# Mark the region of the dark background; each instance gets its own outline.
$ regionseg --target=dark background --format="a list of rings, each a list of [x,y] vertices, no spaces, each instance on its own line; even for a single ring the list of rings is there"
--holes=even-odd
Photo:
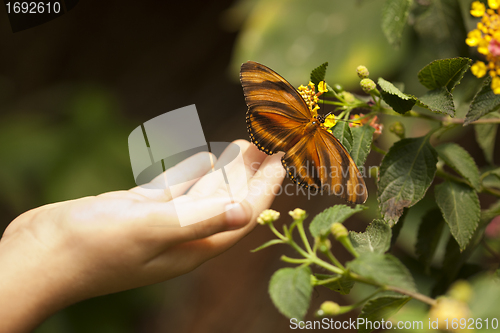
[[[11,32],[4,7],[0,6],[0,162],[0,230],[26,210],[50,203],[134,186],[128,154],[127,139],[129,133],[140,124],[160,114],[191,104],[196,104],[207,141],[230,141],[247,137],[244,115],[246,108],[234,65],[239,33],[250,11],[234,12],[235,1],[186,1],[130,0],[110,1],[82,0],[72,11],[50,22],[18,33]],[[295,255],[283,247],[273,247],[254,254],[249,252],[273,236],[267,228],[258,226],[249,236],[225,253],[188,274],[160,284],[84,301],[60,312],[43,324],[36,332],[250,332],[288,332],[289,321],[274,308],[267,292],[268,279],[278,268],[287,266],[278,260],[282,254]],[[282,221],[290,222],[286,212],[296,207],[305,208],[311,217],[341,200],[334,197],[317,197],[310,199],[297,195],[278,197],[272,207],[282,213]],[[347,301],[329,290],[317,288],[314,292],[311,309],[317,309],[324,300],[330,299],[346,305]],[[398,74],[398,70],[409,65],[400,58],[390,69],[384,63],[375,69],[390,76],[404,78],[407,72]],[[362,218],[375,212],[371,211],[347,222],[348,229],[362,231],[369,220]],[[273,57],[269,66],[286,67],[280,60],[282,54],[279,48],[268,51]],[[374,207],[374,187],[371,178],[368,182],[370,197],[368,206]],[[320,63],[307,60],[302,66],[306,73]],[[381,158],[372,152],[366,165],[376,165]],[[426,123],[418,124],[410,132],[418,133],[427,130]],[[343,260],[349,257],[335,244],[333,251]],[[341,57],[349,48],[337,46],[334,57]],[[397,138],[393,137],[380,142],[385,148]],[[293,85],[306,84],[309,77],[305,75]],[[257,1],[246,1],[246,8],[255,8]],[[477,145],[469,139],[466,144],[477,151]],[[359,15],[352,11],[345,19]],[[347,314],[337,320],[345,319],[356,314]],[[422,62],[434,55],[424,54]],[[379,17],[374,15],[373,19],[377,27]],[[397,52],[408,52],[410,45]],[[481,164],[485,160],[476,152]],[[355,66],[350,70],[355,77]],[[311,310],[308,319],[313,319]]]

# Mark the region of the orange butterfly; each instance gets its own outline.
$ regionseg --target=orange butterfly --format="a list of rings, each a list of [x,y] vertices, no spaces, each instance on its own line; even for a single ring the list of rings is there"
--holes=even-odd
[[[290,178],[297,184],[315,192],[319,190],[335,194],[352,203],[364,203],[368,197],[365,183],[356,165],[349,154],[339,141],[323,126],[326,116],[318,115],[313,115],[306,103],[294,87],[278,74],[269,68],[256,62],[249,61],[241,65],[240,78],[248,108],[246,118],[248,131],[252,142],[262,151],[270,155],[280,151],[286,152],[281,160]]]

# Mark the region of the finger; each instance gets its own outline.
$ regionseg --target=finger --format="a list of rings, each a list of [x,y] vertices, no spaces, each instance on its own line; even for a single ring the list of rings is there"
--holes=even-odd
[[[241,157],[240,155],[224,167],[224,171],[220,170],[217,174],[209,175],[198,182],[187,194],[194,197],[202,197],[210,195],[217,192],[226,193],[230,190],[233,194],[239,192],[242,188],[246,188],[248,185],[248,180],[255,174],[263,160],[268,156],[264,153],[260,151],[246,140],[238,140],[233,142],[241,147]],[[242,167],[244,168],[245,176],[242,176]],[[219,161],[226,160],[222,155]]]
[[[143,196],[151,200],[162,201],[169,201],[184,194],[191,186],[209,171],[210,171],[215,163],[216,158],[213,154],[206,152],[201,152],[190,157],[182,161],[158,176],[145,186],[138,186],[130,190],[130,191]]]
[[[256,226],[256,219],[262,211],[270,207],[276,193],[286,174],[280,160],[282,154],[267,157],[259,170],[251,181],[251,192],[246,201],[251,205],[253,214],[252,221],[240,229],[222,233],[215,234],[209,237],[191,242],[189,247],[195,254],[197,251],[204,254],[204,260],[207,260],[222,253],[232,246],[251,231]]]

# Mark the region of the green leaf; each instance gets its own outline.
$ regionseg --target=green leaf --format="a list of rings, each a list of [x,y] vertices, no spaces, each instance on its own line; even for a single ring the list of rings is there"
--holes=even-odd
[[[373,140],[373,135],[375,131],[373,127],[368,124],[364,124],[366,125],[354,127],[351,129],[353,140],[352,148],[350,154],[358,168],[363,166],[369,153],[371,149],[371,144]]]
[[[458,85],[466,72],[469,68],[471,63],[471,59],[460,57],[456,58],[436,60],[432,62],[419,71],[418,76],[420,83],[430,90],[445,88],[448,92],[452,93],[456,85]]]
[[[391,224],[395,224],[402,214],[405,207],[411,207],[422,199],[433,180],[436,170],[437,154],[433,148],[429,143],[428,136],[425,137],[404,139],[397,142],[392,146],[387,154],[382,161],[380,168],[380,176],[378,184],[378,199],[382,217]]]
[[[444,221],[441,212],[437,207],[428,211],[423,217],[418,231],[416,247],[416,252],[418,259],[424,266],[426,271],[428,272],[434,255],[440,240],[444,225]]]
[[[435,195],[437,204],[439,207],[447,224],[449,225],[451,233],[460,246],[461,252],[465,249],[478,225],[480,217],[480,209],[479,200],[475,191],[467,185],[447,180],[443,183],[435,187]]]
[[[348,122],[342,121],[343,122],[339,122],[332,128],[332,133],[340,142],[349,153],[351,152],[353,143],[353,138],[350,127]]]
[[[444,87],[429,91],[418,99],[417,102],[418,105],[427,109],[433,112],[445,114],[454,117],[455,115],[455,109],[452,94]]]
[[[465,126],[476,120],[477,120],[488,114],[496,111],[500,109],[500,95],[494,94],[491,88],[491,78],[488,76],[484,81],[482,87],[474,97],[469,107],[469,110],[465,118],[464,125]]]
[[[320,82],[325,80],[326,71],[328,64],[328,62],[326,62],[324,63],[312,70],[310,77],[311,82],[315,84],[317,86],[319,83]]]
[[[383,79],[384,78],[378,78],[378,84],[381,89],[381,95],[384,101],[390,106],[398,113],[403,114],[408,111],[412,109],[416,102],[415,97],[410,95],[405,94],[402,92],[390,82]]]
[[[467,33],[464,24],[464,19],[462,16],[460,2],[456,0],[434,0],[426,3],[428,8],[425,12],[417,16],[414,24],[415,30],[420,36],[420,40],[425,40],[427,47],[433,49],[434,53],[439,54],[465,54],[468,50],[464,42]]]
[[[293,318],[302,319],[307,312],[311,297],[312,292],[311,277],[310,279],[311,272],[309,267],[299,267],[295,268],[283,268],[275,272],[271,278],[269,286],[269,293],[274,304],[281,313],[289,318]]]
[[[386,0],[383,7],[382,14],[382,30],[390,44],[394,46],[399,46],[404,28],[406,24],[412,2],[412,0]]]
[[[282,240],[278,239],[274,239],[267,242],[253,250],[250,251],[252,252],[256,252],[268,247],[269,247],[276,244],[283,244],[284,242]]]
[[[478,191],[480,190],[480,180],[478,167],[473,159],[467,151],[457,144],[453,143],[446,143],[435,147],[439,157],[449,166],[455,171],[468,181],[472,187]]]
[[[359,333],[368,333],[373,331],[373,325],[367,325],[366,323],[367,321],[376,322],[381,322],[383,318],[386,321],[393,315],[399,311],[411,298],[406,296],[400,295],[402,296],[385,296],[374,298],[368,301],[364,306],[358,318],[359,325],[357,327]],[[365,319],[361,322],[360,318]]]
[[[326,284],[322,284],[322,286],[334,291],[338,292],[343,295],[349,294],[351,290],[355,283],[353,279],[346,275],[342,275],[336,274],[332,275],[322,274],[315,274],[316,278],[320,281],[332,279],[336,279],[335,280]]]
[[[381,284],[399,287],[411,291],[417,291],[412,276],[406,267],[395,257],[389,254],[369,253],[364,253],[346,265],[349,269],[365,278],[373,280]]]
[[[491,164],[494,164],[494,151],[497,133],[498,128],[498,124],[473,124],[474,128],[476,140],[478,144],[481,148],[485,157],[486,161]],[[497,112],[493,112],[483,117],[486,118],[500,118],[500,114]]]
[[[360,254],[369,252],[378,253],[382,254],[389,250],[391,241],[391,235],[392,235],[390,226],[386,222],[382,220],[374,220],[366,229],[365,233],[359,233],[351,231],[349,233],[349,237],[354,248]]]
[[[367,207],[359,204],[352,208],[346,205],[336,205],[332,207],[326,209],[322,212],[315,216],[309,226],[310,232],[313,237],[323,236],[327,236],[330,232],[330,228],[332,224],[337,223],[342,223],[348,218],[354,214],[363,210],[367,209]]]

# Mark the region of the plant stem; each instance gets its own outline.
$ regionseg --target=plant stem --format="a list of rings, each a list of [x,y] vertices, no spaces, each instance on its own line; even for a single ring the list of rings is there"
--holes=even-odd
[[[304,221],[301,221],[297,223],[297,228],[299,232],[301,239],[305,246],[308,253],[312,254],[313,252],[310,245],[304,230],[303,224],[302,222]]]
[[[468,185],[469,186],[471,185],[465,180],[463,178],[457,177],[448,173],[445,171],[440,167],[438,167],[436,172],[436,176],[438,176],[446,180],[450,180]]]
[[[500,261],[500,255],[492,248],[491,248],[489,244],[488,245],[484,238],[483,237],[482,242],[482,244],[485,249],[497,260]]]
[[[315,255],[310,255],[312,256],[308,256],[308,257],[313,263],[330,271],[339,274],[344,274],[345,272],[345,270],[341,269],[330,264],[320,259]]]
[[[378,153],[384,155],[388,154],[387,153],[387,152],[378,147],[373,143],[372,143],[371,147],[373,148],[371,149]]]
[[[305,259],[291,258],[284,255],[282,255],[280,259],[285,262],[296,264],[299,264],[310,263],[310,261],[309,259]]]
[[[385,285],[361,276],[355,273],[350,272],[350,277],[354,280],[366,284],[382,288],[383,290],[392,291],[405,295],[407,295],[422,302],[434,306],[437,301],[425,295],[421,294],[417,292],[410,291],[400,287]]]
[[[346,269],[345,268],[336,258],[330,250],[329,250],[325,252],[326,255],[330,260],[333,264],[342,269]]]
[[[269,225],[269,226],[271,230],[277,237],[285,242],[288,242],[288,238],[284,236],[277,230],[276,229],[272,223],[270,224]]]

